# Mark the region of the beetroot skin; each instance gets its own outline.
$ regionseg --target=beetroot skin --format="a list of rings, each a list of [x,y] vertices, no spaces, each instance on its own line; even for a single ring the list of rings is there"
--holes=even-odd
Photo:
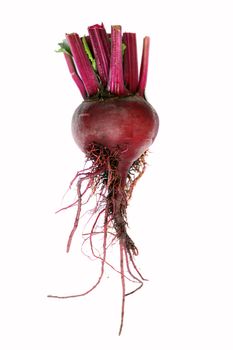
[[[90,230],[84,233],[84,243],[89,242],[91,255],[100,262],[100,273],[96,282],[91,288],[84,292],[79,294],[64,296],[48,295],[54,298],[72,298],[86,295],[95,289],[104,276],[105,266],[107,265],[120,274],[122,290],[122,302],[119,335],[122,331],[124,318],[125,298],[141,288],[145,280],[136,265],[135,258],[138,254],[138,250],[134,242],[127,233],[128,224],[127,219],[127,207],[134,188],[146,169],[146,155],[157,134],[159,126],[158,114],[145,98],[145,91],[148,69],[149,47],[150,42],[149,37],[144,37],[140,72],[138,72],[136,33],[121,33],[121,26],[112,26],[111,34],[106,32],[103,24],[88,27],[89,36],[80,37],[75,33],[67,34],[65,40],[60,45],[59,51],[63,52],[69,70],[74,81],[79,89],[84,100],[74,113],[72,121],[72,134],[77,145],[85,153],[86,159],[84,169],[78,171],[70,185],[76,184],[77,192],[77,197],[75,201],[61,210],[76,206],[77,210],[73,227],[70,233],[67,245],[67,253],[70,249],[72,239],[78,227],[83,205],[95,198],[94,208],[89,213]],[[119,247],[120,262],[118,267],[110,263],[107,254],[107,248],[113,243]],[[133,282],[136,287],[130,292],[126,291],[126,280]],[[95,247],[94,242],[96,238],[102,237],[102,244],[101,249]]]
[[[119,144],[122,149],[121,161],[128,170],[132,163],[142,155],[149,147],[153,142],[158,132],[159,120],[155,110],[145,99],[138,96],[129,96],[131,97],[111,98],[103,100],[91,101],[83,101],[81,105],[77,108],[73,116],[72,125],[72,133],[75,141],[82,151],[85,152],[88,146],[93,142],[104,145],[111,150],[115,149]]]

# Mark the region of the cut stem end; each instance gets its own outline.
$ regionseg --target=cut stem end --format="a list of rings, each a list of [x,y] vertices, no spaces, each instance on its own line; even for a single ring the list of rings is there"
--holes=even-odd
[[[89,36],[83,36],[81,39],[77,33],[66,34],[66,39],[60,45],[58,52],[63,52],[72,78],[79,89],[84,99],[103,99],[115,96],[121,96],[138,95],[144,98],[148,72],[149,50],[149,36],[145,37],[143,43],[143,48],[139,79],[138,76],[137,45],[135,33],[122,33],[120,24],[111,26],[111,34],[107,34],[103,24],[99,25],[97,24],[92,26],[88,27]]]

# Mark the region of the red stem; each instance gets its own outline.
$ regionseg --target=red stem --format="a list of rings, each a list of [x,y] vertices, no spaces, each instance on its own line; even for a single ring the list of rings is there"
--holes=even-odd
[[[110,57],[110,42],[103,24],[102,25],[98,25],[90,26],[88,29],[89,34],[94,54],[99,75],[101,80],[104,87],[107,85],[109,73]]]
[[[122,53],[122,43],[121,30],[121,26],[117,25],[113,26],[112,25],[111,36],[111,51],[110,70],[108,84],[108,91],[109,91],[114,94],[119,96],[125,94],[125,89],[123,77]]]
[[[136,34],[134,33],[124,33],[123,36],[123,42],[125,43],[126,47],[124,54],[124,81],[126,85],[126,87],[131,91],[129,92],[135,93],[137,89],[138,85],[138,68],[137,53]]]
[[[71,51],[77,68],[81,77],[86,90],[88,96],[90,96],[94,95],[98,92],[99,88],[99,85],[95,74],[93,70],[90,62],[87,56],[85,51],[81,40],[78,34],[74,33],[70,34],[66,34],[66,38],[68,42]]]
[[[147,82],[148,65],[149,57],[149,51],[150,39],[148,36],[144,38],[143,43],[143,48],[141,64],[140,71],[140,75],[138,89],[138,94],[143,97],[144,97],[146,84]]]
[[[64,53],[64,57],[65,57],[68,68],[71,75],[74,81],[78,87],[81,93],[83,98],[85,99],[87,96],[85,88],[83,83],[76,70],[73,60],[72,56],[66,53]]]

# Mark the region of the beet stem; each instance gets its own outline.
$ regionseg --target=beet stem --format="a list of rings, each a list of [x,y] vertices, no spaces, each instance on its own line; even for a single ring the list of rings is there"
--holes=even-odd
[[[73,56],[74,57],[74,61],[76,65],[83,82],[84,85],[88,96],[96,95],[99,89],[99,85],[95,74],[89,59],[84,49],[83,44],[78,34],[74,33],[70,34],[66,34],[66,38]]]
[[[82,96],[85,99],[87,96],[86,92],[85,87],[81,79],[78,74],[73,61],[73,57],[67,53],[64,53],[64,56],[70,73],[72,78],[76,84],[79,89]]]
[[[123,77],[122,51],[122,43],[121,30],[121,26],[117,25],[113,26],[112,25],[111,34],[111,53],[110,68],[108,84],[108,91],[109,91],[114,94],[119,96],[125,94],[125,89]]]
[[[95,25],[88,27],[88,30],[93,50],[99,75],[103,86],[104,87],[107,85],[109,73],[110,59],[111,50],[110,46],[110,42],[103,24],[101,25]]]
[[[144,97],[145,93],[145,89],[146,87],[148,70],[149,54],[150,39],[148,36],[144,38],[143,43],[143,48],[141,64],[140,71],[140,75],[138,89],[138,95]]]
[[[136,34],[134,33],[124,33],[123,36],[123,42],[126,46],[124,54],[124,80],[126,87],[130,92],[135,93],[137,89],[138,85],[138,68],[137,53]]]

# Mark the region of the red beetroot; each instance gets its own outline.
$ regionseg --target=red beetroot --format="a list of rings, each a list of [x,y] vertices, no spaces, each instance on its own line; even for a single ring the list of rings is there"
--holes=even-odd
[[[78,225],[85,194],[89,191],[90,195],[88,200],[95,194],[97,201],[93,211],[94,221],[90,232],[85,240],[89,239],[92,255],[101,261],[101,271],[97,282],[88,290],[81,294],[66,296],[49,296],[59,298],[71,298],[85,295],[92,291],[100,282],[104,273],[104,268],[106,264],[117,270],[106,260],[108,236],[112,237],[111,242],[118,240],[120,252],[120,271],[122,287],[122,302],[121,319],[119,335],[122,331],[124,316],[125,297],[142,287],[144,279],[135,264],[134,256],[138,254],[138,250],[127,232],[127,206],[135,184],[145,171],[146,164],[145,159],[146,153],[149,147],[153,142],[158,132],[159,120],[154,108],[147,102],[144,96],[148,69],[149,45],[149,37],[144,37],[140,75],[138,80],[138,72],[136,42],[136,33],[124,33],[122,38],[120,26],[112,26],[111,36],[107,34],[103,25],[89,26],[89,37],[80,38],[76,33],[66,34],[66,41],[60,44],[60,50],[64,53],[69,70],[82,95],[84,100],[74,113],[72,121],[72,131],[74,139],[81,150],[86,154],[87,164],[85,168],[77,173],[71,184],[76,181],[77,187],[77,200],[68,207],[77,205],[77,212],[73,228],[70,234],[67,245],[67,252],[69,251],[72,239]],[[102,255],[96,253],[93,244],[93,238],[100,222],[103,222],[102,232],[103,236]],[[129,279],[139,283],[138,287],[130,293],[126,293],[125,279]]]
[[[140,157],[149,147],[153,142],[157,134],[158,128],[158,117],[152,106],[143,98],[139,96],[131,96],[129,97],[113,98],[97,101],[84,101],[76,110],[73,116],[72,125],[72,131],[74,139],[84,153],[89,146],[93,142],[107,146],[111,151],[120,145],[122,150],[120,164],[121,168],[127,172],[134,161]]]

